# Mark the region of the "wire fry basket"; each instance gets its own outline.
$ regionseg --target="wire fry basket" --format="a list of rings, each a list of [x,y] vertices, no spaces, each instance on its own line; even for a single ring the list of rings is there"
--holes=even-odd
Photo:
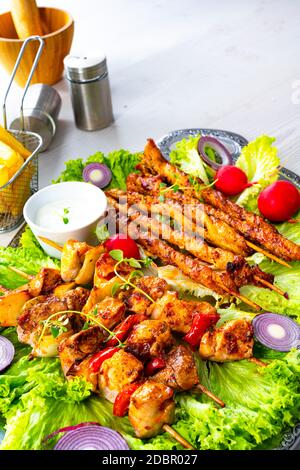
[[[20,111],[21,125],[21,130],[8,130],[8,132],[18,140],[31,154],[27,157],[22,165],[15,174],[13,174],[9,181],[0,187],[0,232],[5,232],[10,231],[17,227],[23,220],[23,208],[27,200],[32,194],[38,190],[38,155],[39,151],[42,146],[42,138],[37,134],[24,130],[24,125],[23,104],[31,79],[36,67],[43,49],[44,43],[43,39],[39,36],[33,36],[28,38],[24,41],[11,76],[7,90],[4,97],[3,106],[3,116],[4,128],[7,129],[6,101],[12,84],[20,62],[23,56],[27,44],[31,41],[37,40],[40,44],[25,86],[21,101]]]

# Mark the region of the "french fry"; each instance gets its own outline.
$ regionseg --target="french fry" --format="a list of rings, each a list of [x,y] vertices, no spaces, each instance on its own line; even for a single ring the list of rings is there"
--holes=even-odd
[[[31,152],[24,147],[16,138],[0,125],[0,141],[4,142],[6,144],[21,155],[25,160],[31,155]]]

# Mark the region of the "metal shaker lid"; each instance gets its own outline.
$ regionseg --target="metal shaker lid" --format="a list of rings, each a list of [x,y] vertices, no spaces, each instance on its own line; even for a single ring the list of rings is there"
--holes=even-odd
[[[66,72],[66,76],[68,80],[75,81],[84,82],[98,79],[107,73],[106,57],[103,53],[102,55],[95,57],[91,57],[71,55],[67,55],[64,60],[64,64]]]

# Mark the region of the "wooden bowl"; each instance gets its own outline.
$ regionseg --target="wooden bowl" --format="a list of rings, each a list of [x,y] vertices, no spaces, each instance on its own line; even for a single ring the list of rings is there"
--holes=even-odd
[[[35,72],[30,83],[40,83],[52,85],[62,78],[63,68],[63,59],[69,52],[71,47],[74,31],[74,21],[70,14],[62,10],[54,8],[39,8],[42,25],[47,28],[48,34],[43,36],[45,43],[44,48]],[[19,40],[9,11],[0,15],[0,62],[10,75],[11,73],[24,40]],[[24,87],[39,45],[37,41],[33,41],[28,44],[16,75],[15,80],[21,87]]]

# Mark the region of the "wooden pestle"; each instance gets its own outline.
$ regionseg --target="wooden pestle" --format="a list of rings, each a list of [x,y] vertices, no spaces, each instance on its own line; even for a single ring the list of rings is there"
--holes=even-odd
[[[25,39],[30,36],[37,35],[43,36],[43,30],[38,8],[35,0],[11,0],[11,13],[15,28],[17,32],[19,39]]]

